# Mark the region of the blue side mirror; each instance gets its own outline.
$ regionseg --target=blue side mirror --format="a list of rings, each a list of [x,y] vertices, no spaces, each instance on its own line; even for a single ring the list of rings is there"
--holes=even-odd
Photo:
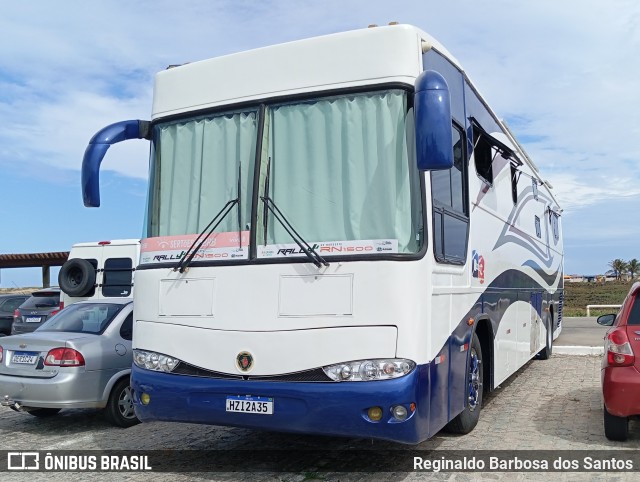
[[[419,75],[415,84],[415,112],[417,165],[419,170],[443,170],[451,168],[453,164],[452,123],[449,88],[443,76],[436,71],[428,70]]]
[[[149,122],[140,120],[129,120],[112,124],[102,129],[92,137],[85,151],[82,164],[81,179],[84,205],[87,207],[100,207],[99,178],[100,165],[107,151],[111,145],[130,139],[149,139]]]

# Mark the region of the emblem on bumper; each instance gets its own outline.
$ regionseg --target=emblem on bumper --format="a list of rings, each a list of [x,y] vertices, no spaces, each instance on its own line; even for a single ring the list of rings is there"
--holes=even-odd
[[[243,351],[238,354],[236,358],[236,364],[239,369],[244,372],[248,371],[252,368],[253,364],[253,356],[249,352]]]

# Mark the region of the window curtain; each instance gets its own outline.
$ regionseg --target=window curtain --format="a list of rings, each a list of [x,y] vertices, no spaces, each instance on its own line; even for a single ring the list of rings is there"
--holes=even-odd
[[[414,224],[417,213],[412,213],[412,197],[409,171],[410,167],[406,136],[407,96],[401,91],[389,91],[382,93],[361,94],[297,104],[277,106],[270,109],[270,127],[268,155],[271,159],[269,195],[296,229],[308,242],[352,240],[397,239],[399,252],[415,252],[418,248]],[[292,243],[291,237],[270,215],[266,244]]]
[[[238,179],[240,175],[241,225],[244,231],[250,219],[257,130],[257,116],[255,112],[245,112],[198,119],[187,122],[161,125],[155,137],[160,140],[156,147],[157,157],[156,200],[157,211],[154,216],[153,235],[163,236],[200,233],[228,201],[238,197]],[[238,207],[234,207],[215,232],[238,231]]]

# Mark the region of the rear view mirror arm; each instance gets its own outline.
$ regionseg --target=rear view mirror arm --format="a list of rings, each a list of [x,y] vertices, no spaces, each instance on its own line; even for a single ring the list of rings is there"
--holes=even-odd
[[[90,141],[85,151],[82,166],[82,183],[83,199],[85,207],[100,207],[99,179],[100,165],[107,151],[111,145],[130,139],[150,139],[150,124],[148,121],[136,120],[129,120],[112,124],[102,129],[95,134]]]

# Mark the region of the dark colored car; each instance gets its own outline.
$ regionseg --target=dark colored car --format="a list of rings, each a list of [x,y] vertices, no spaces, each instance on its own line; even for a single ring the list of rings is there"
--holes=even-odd
[[[14,312],[29,297],[28,295],[12,294],[8,294],[6,295],[0,295],[0,336],[9,335],[11,334],[11,329],[14,318]]]
[[[631,288],[618,314],[609,314],[601,316],[597,319],[598,324],[612,327],[605,335],[604,355],[602,365],[601,376],[604,404],[604,425],[605,435],[608,439],[623,441],[627,439],[629,417],[640,416],[640,282],[636,282]]]
[[[13,335],[33,332],[36,329],[45,321],[55,314],[60,310],[60,288],[47,288],[35,292],[15,310],[13,323],[11,333]]]

